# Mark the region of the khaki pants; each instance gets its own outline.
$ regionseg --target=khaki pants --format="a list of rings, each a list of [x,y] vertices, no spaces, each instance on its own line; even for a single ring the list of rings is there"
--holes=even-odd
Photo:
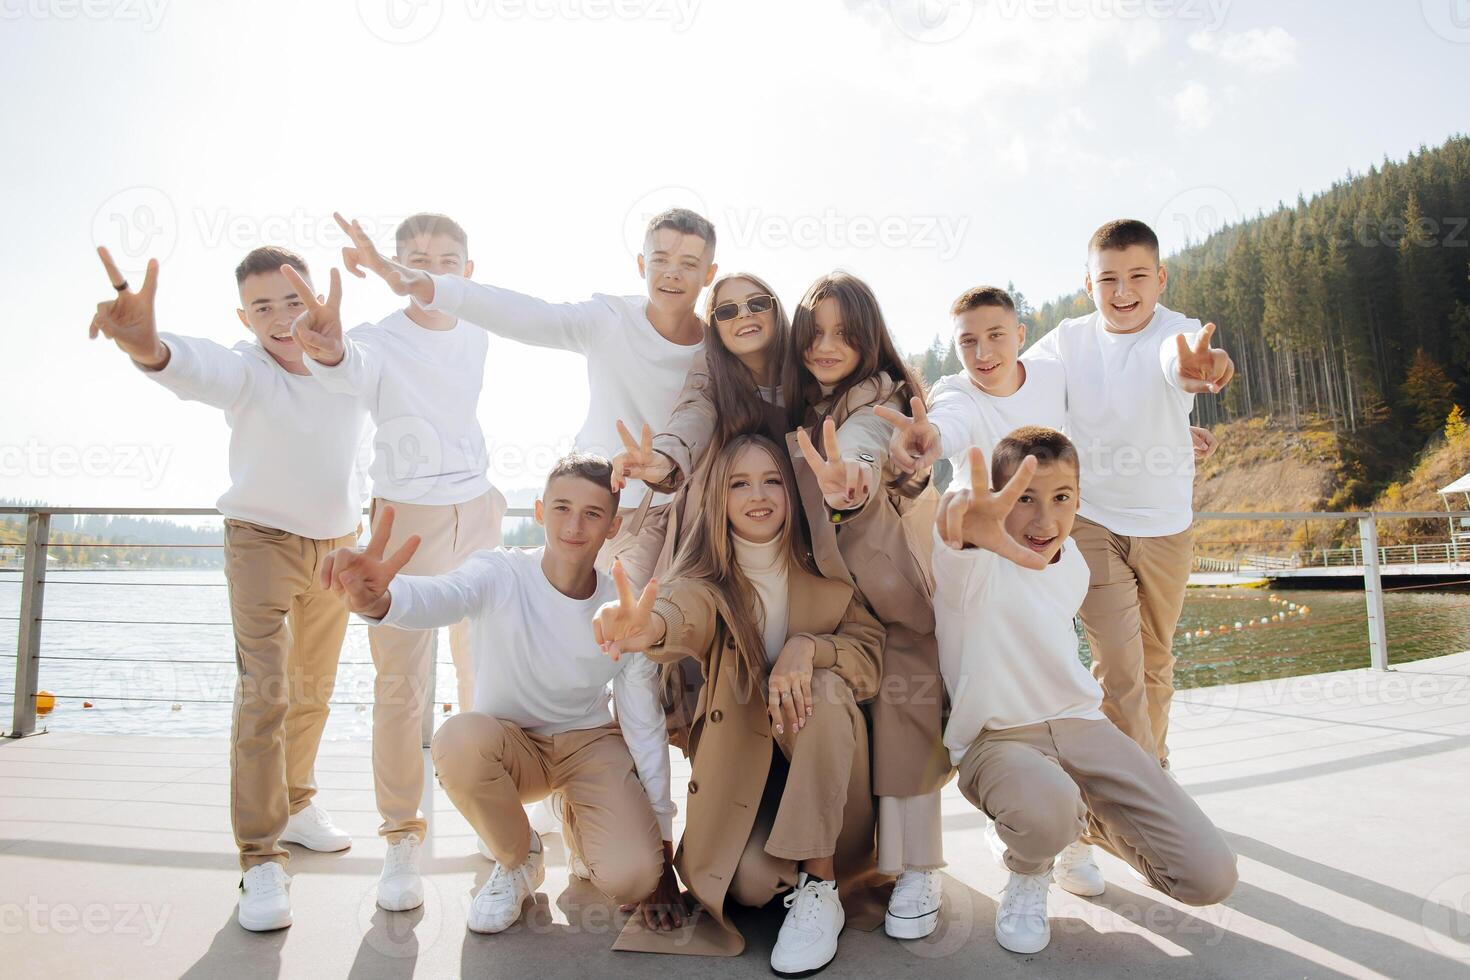
[[[858,727],[867,725],[849,687],[835,672],[820,668],[812,673],[813,712],[799,733],[788,730],[774,739],[781,754],[774,753],[760,808],[728,892],[730,898],[746,907],[760,907],[797,884],[800,860],[829,857],[836,853],[850,789],[870,795],[868,757],[859,751]]]
[[[1218,903],[1230,894],[1237,880],[1236,857],[1217,829],[1183,788],[1146,752],[1105,719],[1060,719],[1018,728],[984,731],[967,751],[959,766],[959,787],[965,798],[990,816],[1007,848],[1005,860],[1009,870],[1027,875],[1049,872],[1055,855],[1079,837],[1103,846],[1144,874],[1152,885],[1178,901],[1195,906]]]
[[[660,827],[619,729],[615,725],[542,736],[479,712],[469,712],[446,720],[431,742],[436,775],[450,799],[505,868],[517,868],[527,859],[531,830],[522,804],[540,800],[559,789],[567,802],[563,816],[568,846],[583,858],[595,886],[612,901],[625,905],[640,902],[653,892],[663,871],[664,857]]]
[[[1174,656],[1171,642],[1180,616],[1192,558],[1193,530],[1160,537],[1122,536],[1079,516],[1071,534],[1089,567],[1091,584],[1081,609],[1081,619],[1093,658],[1093,671],[1104,692],[1103,711],[1116,726],[1166,765],[1168,752],[1166,740],[1173,689]]]
[[[375,670],[372,747],[376,801],[382,820],[378,833],[393,842],[410,833],[425,838],[427,825],[420,808],[424,785],[423,728],[426,700],[433,695],[437,670],[434,660],[436,630],[407,630],[389,626],[373,626],[367,631]],[[499,546],[506,501],[494,488],[477,499],[454,505],[422,505],[373,499],[369,521],[375,528],[385,504],[394,507],[395,520],[386,553],[391,555],[410,535],[420,535],[421,545],[401,573],[409,575],[438,575],[454,571],[474,552]],[[460,711],[473,708],[473,669],[468,620],[450,626],[450,649],[457,677]]]
[[[231,519],[225,521],[225,565],[238,671],[232,719],[230,809],[242,870],[267,861],[288,862],[288,852],[277,843],[290,815],[306,807],[315,793],[314,763],[328,713],[348,617],[347,607],[318,583],[322,560],[335,548],[353,545],[355,534],[328,540],[312,540],[289,532]]]

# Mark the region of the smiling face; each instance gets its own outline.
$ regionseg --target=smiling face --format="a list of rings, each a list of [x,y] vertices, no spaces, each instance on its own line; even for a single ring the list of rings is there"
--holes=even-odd
[[[1020,350],[1024,343],[1025,332],[1016,313],[1002,306],[986,304],[954,316],[955,337],[954,342],[958,357],[971,381],[988,394],[1004,397],[1013,393],[1021,386],[1022,375],[1018,359]]]
[[[1150,321],[1167,282],[1167,272],[1160,263],[1157,251],[1147,245],[1138,244],[1119,249],[1095,249],[1089,257],[1089,269],[1085,287],[1111,332],[1128,333],[1141,329]]]
[[[697,235],[681,232],[672,228],[659,228],[649,233],[645,240],[643,253],[638,256],[639,274],[645,279],[650,306],[665,314],[679,316],[692,313],[700,291],[712,281],[716,270],[712,246]]]
[[[602,544],[616,534],[619,520],[611,491],[607,487],[575,474],[553,477],[535,506],[535,519],[545,530],[547,553],[558,560],[584,564],[591,567]]]
[[[1027,487],[1005,520],[1005,529],[1017,542],[1041,555],[1048,563],[1056,558],[1063,541],[1069,536],[1076,516],[1079,496],[1077,467],[1069,460],[1056,460],[1037,467]]]
[[[786,521],[787,494],[782,473],[776,461],[766,449],[758,445],[746,445],[731,463],[726,488],[726,514],[731,528],[737,536],[756,543],[766,543],[773,540],[781,533]]]
[[[241,307],[237,312],[242,322],[256,337],[262,346],[276,361],[289,370],[294,366],[301,367],[303,353],[291,333],[292,323],[306,308],[296,289],[278,269],[249,274],[239,284]]]
[[[823,385],[834,386],[840,383],[858,367],[859,353],[846,341],[847,331],[840,305],[836,297],[829,295],[819,301],[812,309],[812,343],[802,354],[803,362],[810,373]]]
[[[398,245],[395,259],[401,264],[433,274],[454,275],[469,278],[473,273],[473,262],[467,258],[466,247],[449,234],[417,234]]]
[[[733,304],[738,305],[738,314],[732,319],[722,319],[712,315],[713,323],[725,348],[737,357],[748,363],[767,348],[774,336],[776,315],[773,305],[759,313],[752,313],[747,305],[753,297],[770,297],[766,289],[747,279],[733,278],[720,285],[711,303],[711,309],[718,312],[722,306]]]

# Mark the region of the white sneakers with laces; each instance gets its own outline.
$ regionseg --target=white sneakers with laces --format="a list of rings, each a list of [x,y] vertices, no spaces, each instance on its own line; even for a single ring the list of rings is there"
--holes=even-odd
[[[336,852],[349,848],[353,842],[351,836],[335,826],[326,810],[315,803],[310,803],[305,808],[289,816],[285,830],[278,838],[279,843],[294,843],[317,852]]]
[[[994,934],[1000,945],[1009,951],[1022,954],[1038,953],[1048,945],[1050,937],[1048,910],[1048,891],[1052,878],[1051,873],[1030,876],[1011,871],[996,917]]]
[[[1092,847],[1079,839],[1066,847],[1055,859],[1053,872],[1056,883],[1067,892],[1084,897],[1095,897],[1103,894],[1106,887],[1105,879],[1095,860]]]
[[[929,936],[937,928],[942,897],[942,883],[939,870],[919,871],[908,870],[899,875],[889,900],[885,921],[885,932],[891,937],[899,939],[919,939]]]
[[[420,856],[421,838],[415,834],[407,834],[395,842],[389,843],[377,890],[377,905],[387,911],[406,911],[419,907],[424,902],[424,889],[420,871]]]
[[[506,930],[520,917],[523,906],[545,879],[544,852],[538,839],[534,839],[537,849],[529,852],[526,861],[516,869],[507,869],[497,862],[485,884],[473,898],[467,916],[467,925],[470,930],[479,933],[493,934]]]
[[[807,976],[824,968],[835,958],[839,936],[845,923],[845,913],[839,899],[835,882],[814,879],[801,872],[796,889],[783,899],[788,910],[771,955],[770,965],[774,972],[785,977]]]
[[[244,873],[240,886],[241,893],[237,913],[238,924],[248,931],[269,931],[291,926],[292,916],[289,895],[290,878],[282,864],[273,860],[252,866]]]

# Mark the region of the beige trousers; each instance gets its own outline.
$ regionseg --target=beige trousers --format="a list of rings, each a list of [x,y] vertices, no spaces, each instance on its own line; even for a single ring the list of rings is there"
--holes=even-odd
[[[1010,870],[1027,875],[1049,872],[1056,854],[1079,838],[1103,846],[1141,872],[1153,886],[1178,901],[1195,906],[1219,903],[1233,891],[1237,878],[1236,859],[1227,842],[1185,790],[1147,753],[1109,721],[1097,719],[1061,719],[1017,728],[984,731],[968,749],[959,766],[959,787],[965,798],[990,816],[1007,848],[1005,860]]]
[[[314,763],[328,714],[348,618],[347,606],[318,584],[322,559],[335,548],[353,545],[355,534],[329,540],[312,540],[289,532],[231,519],[225,521],[225,565],[238,671],[232,719],[230,809],[242,870],[267,861],[288,862],[288,852],[277,843],[290,815],[306,807],[315,793]]]
[[[427,824],[420,810],[425,775],[422,752],[424,711],[435,685],[435,630],[407,630],[389,626],[372,626],[367,632],[375,669],[372,748],[376,801],[382,820],[378,833],[392,842],[410,833],[425,837]],[[483,496],[457,505],[422,505],[373,499],[370,510],[370,523],[375,528],[385,505],[392,505],[396,515],[386,554],[392,554],[410,535],[420,535],[421,545],[402,572],[409,575],[439,575],[455,570],[474,552],[499,546],[506,501],[494,488]],[[450,649],[456,673],[460,711],[473,707],[473,669],[468,620],[450,626]]]
[[[1193,530],[1160,537],[1123,536],[1079,516],[1071,534],[1090,569],[1090,587],[1079,613],[1093,657],[1093,671],[1104,692],[1103,711],[1116,726],[1166,765],[1168,720],[1173,691],[1173,636],[1180,616],[1192,560]]]
[[[516,868],[527,860],[531,828],[522,804],[540,800],[559,789],[565,798],[564,824],[568,843],[584,860],[594,885],[612,901],[625,905],[640,902],[653,892],[663,872],[664,854],[661,830],[620,730],[614,725],[547,736],[530,733],[520,727],[482,713],[468,712],[446,720],[431,742],[436,775],[451,800],[503,867]]]

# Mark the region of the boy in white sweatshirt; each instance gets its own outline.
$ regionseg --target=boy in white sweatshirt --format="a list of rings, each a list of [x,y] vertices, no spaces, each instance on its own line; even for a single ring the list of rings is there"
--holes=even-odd
[[[416,535],[423,541],[406,570],[416,576],[451,572],[477,551],[499,546],[506,500],[487,478],[488,457],[477,413],[489,340],[486,332],[444,313],[427,310],[414,301],[377,323],[360,325],[343,336],[340,327],[323,332],[297,329],[306,367],[326,390],[365,399],[375,425],[370,518],[375,528],[385,505],[392,503],[397,516],[391,546]],[[417,856],[428,827],[420,808],[425,776],[421,727],[437,673],[434,663],[436,631],[374,626],[367,631],[374,665],[373,764],[376,801],[382,820],[378,831],[389,843],[377,890],[377,905],[393,912],[419,907],[424,894]],[[446,215],[423,213],[407,217],[397,228],[395,260],[408,268],[450,277],[465,277],[474,273],[463,228]],[[457,673],[460,711],[469,710],[474,692],[468,621],[448,624],[451,655]],[[343,249],[348,269],[361,278],[354,247]]]
[[[257,932],[291,925],[287,842],[322,851],[344,850],[352,841],[315,802],[314,762],[326,721],[347,621],[346,612],[319,581],[321,565],[331,551],[354,542],[358,530],[364,486],[356,463],[367,415],[360,398],[326,391],[309,377],[292,334],[293,320],[320,331],[340,325],[341,278],[332,270],[330,296],[324,301],[312,295],[305,261],[283,248],[263,247],[251,251],[235,270],[241,304],[237,316],[253,337],[227,349],[209,340],[157,333],[154,306],[159,264],[150,260],[142,289],[132,290],[104,247],[98,250],[117,297],[98,304],[89,335],[111,338],[143,374],[182,398],[223,410],[231,431],[229,449],[230,486],[216,503],[224,521],[224,556],[238,673],[231,738],[230,814],[243,872],[237,918],[242,927]]]
[[[581,859],[593,884],[620,905],[640,903],[649,928],[675,928],[682,924],[677,882],[672,869],[670,769],[664,714],[658,696],[656,664],[637,654],[612,662],[593,640],[592,620],[599,606],[619,596],[613,580],[593,567],[599,547],[618,530],[617,494],[610,489],[611,468],[605,459],[575,452],[555,465],[535,514],[547,533],[544,548],[482,550],[454,572],[435,576],[399,576],[415,539],[385,559],[394,513],[390,505],[366,549],[342,549],[329,558],[322,577],[369,623],[423,630],[470,618],[475,670],[474,710],[448,719],[433,739],[434,769],[450,798],[495,856],[497,865],[469,908],[468,925],[472,931],[494,933],[510,927],[545,876],[541,842],[520,804],[562,793],[569,846]],[[612,683],[617,722],[609,713],[606,688]]]
[[[700,293],[715,277],[715,230],[707,218],[677,207],[651,218],[636,266],[647,287],[645,296],[596,295],[583,302],[555,303],[455,276],[435,275],[381,257],[355,221],[349,226],[356,249],[347,266],[359,264],[379,275],[397,294],[410,296],[426,308],[462,318],[500,336],[531,345],[574,351],[586,356],[590,399],[587,416],[574,442],[578,450],[611,457],[624,447],[616,426],[620,419],[664,419],[670,415],[697,354],[702,350],[705,325],[694,310]],[[639,481],[630,481],[624,489],[624,515],[638,507],[646,494],[654,494],[644,520],[625,520],[623,529],[601,551],[597,567],[605,571],[618,559],[636,585],[647,581],[662,543],[662,535],[639,535],[642,526],[659,527],[666,519],[667,495],[655,494]]]
[[[1237,877],[1235,855],[1202,811],[1170,775],[1102,714],[1100,686],[1079,661],[1073,619],[1088,589],[1088,566],[1069,536],[1077,509],[1079,468],[1076,450],[1056,429],[1025,427],[1009,434],[998,443],[989,475],[980,449],[968,450],[971,487],[1000,486],[1000,491],[962,489],[944,495],[936,518],[934,555],[936,628],[942,669],[952,706],[944,737],[964,797],[989,815],[1005,848],[1003,860],[1011,874],[996,916],[995,935],[1004,949],[1033,954],[1048,945],[1047,892],[1056,855],[1079,839],[1102,845],[1134,867],[1149,883],[1175,899],[1194,906],[1218,903],[1232,892]]]

